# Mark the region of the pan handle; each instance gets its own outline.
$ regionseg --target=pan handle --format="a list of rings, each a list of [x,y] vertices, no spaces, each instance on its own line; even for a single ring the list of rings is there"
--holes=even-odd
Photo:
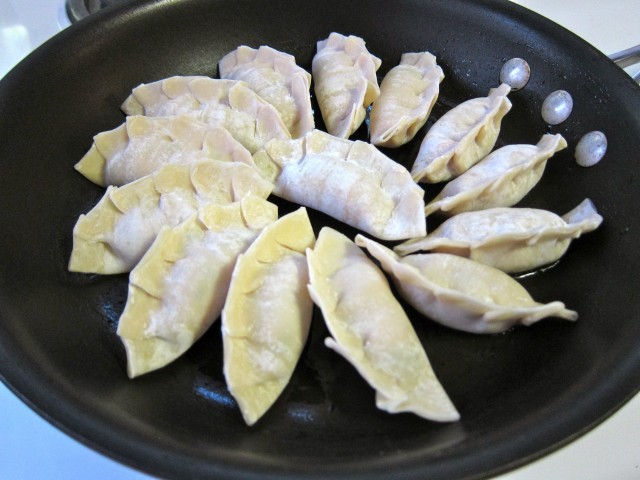
[[[636,45],[627,49],[609,55],[609,58],[622,68],[625,68],[640,62],[640,45]]]
[[[640,45],[636,45],[627,49],[609,55],[609,58],[616,63],[619,67],[624,68],[640,63]],[[640,69],[631,75],[636,82],[640,82]]]

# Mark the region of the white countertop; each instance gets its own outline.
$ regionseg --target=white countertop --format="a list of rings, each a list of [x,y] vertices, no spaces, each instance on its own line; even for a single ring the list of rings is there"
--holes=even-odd
[[[150,480],[151,477],[119,464],[86,447],[53,427],[26,406],[4,386],[0,383],[0,480],[86,480]],[[529,465],[498,477],[494,480],[519,480],[560,479],[567,480],[640,479],[640,395],[636,395],[630,402],[600,426],[563,448]],[[515,0],[520,4],[540,13],[573,31],[606,54],[610,54],[640,43],[640,0],[612,0],[608,2],[597,0]],[[64,12],[64,0],[0,0],[0,77],[30,51],[68,24]],[[640,65],[626,69],[632,74],[640,69]]]

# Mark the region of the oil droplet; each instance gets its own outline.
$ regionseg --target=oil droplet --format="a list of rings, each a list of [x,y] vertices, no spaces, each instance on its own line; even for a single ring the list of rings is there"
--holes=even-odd
[[[574,157],[577,164],[583,167],[589,167],[595,165],[602,159],[606,152],[607,148],[607,139],[604,133],[600,131],[593,131],[584,135],[579,141],[576,146]]]
[[[548,95],[542,105],[542,110],[541,112],[543,120],[550,125],[556,125],[565,121],[569,116],[573,107],[573,100],[571,96],[567,91],[561,90],[557,90]]]
[[[528,83],[530,76],[530,68],[527,62],[520,58],[513,58],[504,63],[500,73],[500,82],[508,84],[511,88],[513,92],[521,89]]]

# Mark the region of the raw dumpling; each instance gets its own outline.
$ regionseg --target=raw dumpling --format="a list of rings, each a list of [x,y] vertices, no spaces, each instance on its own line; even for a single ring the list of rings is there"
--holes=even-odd
[[[274,140],[267,145],[264,151],[254,155],[254,159],[263,171],[269,168],[273,171],[274,193],[284,199],[319,210],[345,223],[385,240],[397,240],[426,235],[426,221],[424,213],[424,191],[414,182],[406,169],[383,154],[369,143],[338,138],[315,129],[301,139],[283,141]]]
[[[444,77],[442,70],[436,63],[436,57],[426,51],[421,53],[406,53],[402,55],[400,64],[389,71],[385,76],[380,86],[380,96],[374,101],[370,114],[370,140],[372,144],[385,147],[398,147],[407,143],[413,139],[419,129],[424,126],[437,99],[439,92],[439,85]]]
[[[94,137],[94,142],[91,148],[75,166],[77,170],[90,180],[101,186],[113,185],[120,186],[152,173],[165,164],[187,164],[195,161],[207,159],[244,163],[255,167],[251,153],[236,140],[225,128],[205,124],[188,116],[152,117],[135,115],[127,117],[125,123],[115,129],[100,133]]]
[[[289,382],[307,339],[311,322],[313,304],[306,287],[309,281],[306,248],[313,248],[315,241],[314,233],[305,209],[301,208],[266,227],[246,252],[240,256],[234,269],[226,303],[222,315],[222,329],[224,353],[224,374],[229,391],[237,401],[246,424],[252,425],[271,407]]]
[[[394,296],[383,273],[351,240],[334,230],[326,227],[321,230],[314,250],[308,252],[310,280],[309,290],[314,301],[320,308],[332,337],[326,339],[325,344],[346,358],[376,391],[376,407],[391,413],[411,412],[428,419],[442,422],[459,420],[459,414],[436,377],[425,352],[406,314]]]
[[[587,198],[580,205],[561,217],[549,211],[529,208],[494,208],[485,210],[461,213],[447,220],[425,237],[410,240],[395,247],[396,252],[403,255],[419,251],[429,251],[459,255],[510,273],[532,270],[557,261],[567,250],[572,240],[597,228],[603,220],[591,201]]]
[[[256,49],[245,46],[241,46],[222,58],[219,63],[219,70],[220,78],[245,81],[258,95],[271,104],[278,110],[284,123],[294,138],[302,136],[314,128],[314,121],[310,98],[311,75],[305,70],[297,65],[294,56],[276,50],[267,46],[262,46]]]
[[[433,320],[451,328],[478,334],[502,332],[517,324],[530,325],[547,317],[556,317],[573,321],[579,317],[575,311],[566,309],[562,302],[556,301],[546,304],[535,302],[524,288],[513,278],[500,270],[460,256],[443,253],[418,254],[400,257],[391,250],[360,235],[355,238],[357,244],[367,248],[368,252],[381,263],[383,269],[389,273],[402,297],[417,310]]]
[[[202,207],[199,212],[174,228],[164,227],[140,262],[129,275],[129,291],[126,305],[119,322],[117,332],[126,348],[128,376],[132,378],[162,367],[176,359],[192,346],[220,315],[222,310],[237,257],[250,245],[262,229],[277,220],[277,207],[263,199],[250,195],[237,202],[226,205],[210,204]]]
[[[437,211],[450,215],[495,207],[509,207],[518,203],[539,181],[543,173],[548,159],[568,145],[560,134],[545,134],[536,145],[508,145],[493,152],[462,175],[448,183],[442,190],[426,207],[425,211],[427,215]]]
[[[163,116],[180,115],[188,115],[207,124],[223,127],[250,152],[254,153],[268,141],[274,138],[290,138],[289,132],[276,109],[260,97],[243,82],[231,80],[214,79],[206,77],[172,77],[136,87],[122,105],[122,110],[129,115]]]
[[[141,84],[134,88],[131,93],[125,100],[121,106],[121,110],[128,115],[167,116],[182,114],[185,110],[190,113],[201,108],[201,102],[195,98],[191,90],[191,82],[198,80],[208,81],[211,77],[201,76],[174,76],[145,84]],[[216,81],[214,84],[219,97],[228,96],[228,90],[241,82],[227,81]]]
[[[494,146],[498,137],[502,119],[511,108],[511,103],[507,97],[511,87],[503,84],[491,91],[488,97],[471,99],[455,107],[445,114],[430,128],[421,144],[420,149],[411,171],[414,181],[432,183],[446,181],[461,174],[489,153]]]
[[[130,271],[142,257],[163,226],[176,226],[194,214],[200,206],[208,203],[225,204],[232,203],[251,193],[265,199],[272,191],[272,185],[261,177],[254,169],[244,164],[213,161],[205,161],[186,165],[166,165],[152,174],[121,187],[109,187],[99,203],[89,212],[78,219],[73,232],[73,246],[69,266],[70,271],[90,273],[113,274]]]
[[[312,62],[312,70],[315,92],[327,131],[336,137],[347,138],[362,124],[366,115],[366,110],[380,93],[376,73],[382,61],[368,52],[363,39],[355,36],[346,36],[333,32],[328,38],[317,43],[317,51]]]

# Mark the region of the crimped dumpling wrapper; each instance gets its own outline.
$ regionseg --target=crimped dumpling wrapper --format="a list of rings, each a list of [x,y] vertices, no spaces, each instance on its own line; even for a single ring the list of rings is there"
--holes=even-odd
[[[458,177],[446,184],[439,194],[426,206],[425,213],[429,215],[438,211],[446,215],[454,215],[459,213],[496,207],[509,207],[517,204],[540,180],[544,172],[547,162],[554,154],[567,146],[565,139],[559,134],[544,134],[536,145],[509,145],[496,150]]]
[[[147,84],[143,84],[133,89],[131,95],[123,102],[122,109],[128,115],[162,116],[181,115],[188,115],[207,124],[223,127],[250,152],[254,153],[270,140],[274,138],[290,138],[290,134],[276,108],[260,97],[244,82],[232,80],[214,79],[202,76],[188,77],[175,76]]]
[[[417,254],[400,257],[391,250],[376,242],[360,235],[355,238],[357,244],[366,248],[370,254],[380,262],[383,268],[393,279],[395,285],[403,298],[417,310],[434,321],[455,329],[478,334],[502,332],[517,324],[530,325],[548,317],[555,317],[573,321],[577,320],[579,314],[566,308],[562,302],[556,301],[545,304],[534,301],[528,292],[513,278],[500,270],[463,257],[444,253]]]
[[[433,421],[446,422],[459,420],[459,414],[436,377],[424,349],[417,336],[408,317],[394,296],[383,273],[350,239],[326,226],[320,232],[315,248],[307,254],[309,263],[310,281],[309,290],[315,303],[320,307],[331,336],[325,340],[325,344],[348,360],[376,391],[376,407],[391,413],[410,412]]]
[[[529,271],[556,262],[565,254],[572,241],[585,233],[595,230],[603,222],[590,199],[586,199],[572,210],[561,217],[551,212],[542,209],[500,207],[484,210],[460,213],[448,219],[425,237],[412,239],[395,247],[394,251],[401,255],[424,251],[459,255],[510,273]]]
[[[436,121],[427,133],[421,144],[419,152],[411,170],[412,176],[416,182],[435,183],[449,180],[463,173],[485,156],[493,149],[499,134],[502,120],[511,108],[511,103],[507,96],[511,89],[508,85],[504,84],[492,90],[487,97],[476,98],[463,102],[446,113]]]
[[[127,304],[119,320],[117,332],[126,348],[128,376],[132,378],[160,368],[175,360],[191,347],[219,317],[222,310],[237,257],[250,245],[262,229],[277,220],[277,207],[263,199],[249,194],[238,202],[226,205],[206,204],[195,214],[177,226],[163,228],[140,262],[130,273]]]
[[[347,36],[334,32],[327,38],[317,42],[317,51],[312,62],[312,70],[315,92],[327,131],[336,137],[347,138],[360,127],[365,118],[367,109],[380,93],[376,73],[382,61],[367,51],[364,39],[353,35]]]
[[[263,179],[255,169],[245,164],[214,161],[202,161],[186,165],[165,165],[154,173],[121,187],[110,186],[96,206],[86,214],[80,216],[73,230],[73,247],[69,264],[69,271],[89,273],[112,274],[129,272],[142,257],[163,226],[175,226],[193,215],[201,205],[210,203],[225,204],[236,202],[249,193],[267,199],[273,188],[271,183]]]
[[[382,239],[397,240],[426,235],[426,221],[424,213],[424,191],[414,182],[406,169],[383,154],[369,143],[338,138],[315,129],[303,138],[283,141],[274,139],[263,150],[253,156],[261,171],[271,170],[275,195],[290,201],[319,210],[345,223]]]
[[[295,57],[267,46],[260,46],[257,50],[246,46],[241,46],[223,57],[218,63],[220,78],[245,81],[259,96],[274,106],[280,114],[283,121],[294,139],[302,136],[314,128],[313,112],[310,97],[311,75],[305,70],[296,64]]]
[[[238,403],[245,422],[250,426],[261,418],[277,399],[289,382],[307,340],[312,317],[313,303],[307,290],[309,280],[306,251],[315,245],[315,236],[305,208],[301,208],[284,216],[271,225],[265,228],[245,253],[240,256],[234,269],[225,306],[222,315],[222,330],[224,354],[224,374],[229,390]]]
[[[373,145],[387,147],[398,147],[407,143],[412,140],[420,128],[424,126],[438,97],[440,83],[444,77],[443,71],[436,63],[436,57],[428,52],[411,53],[402,54],[400,64],[390,70],[385,76],[380,85],[380,94],[373,104],[370,113],[370,140]]]
[[[152,173],[167,164],[186,164],[207,159],[232,162],[240,162],[255,167],[251,153],[224,128],[205,124],[186,115],[163,117],[150,117],[139,115],[127,116],[125,122],[117,128],[97,134],[91,148],[75,166],[76,170],[93,182],[101,186],[122,186]]]

